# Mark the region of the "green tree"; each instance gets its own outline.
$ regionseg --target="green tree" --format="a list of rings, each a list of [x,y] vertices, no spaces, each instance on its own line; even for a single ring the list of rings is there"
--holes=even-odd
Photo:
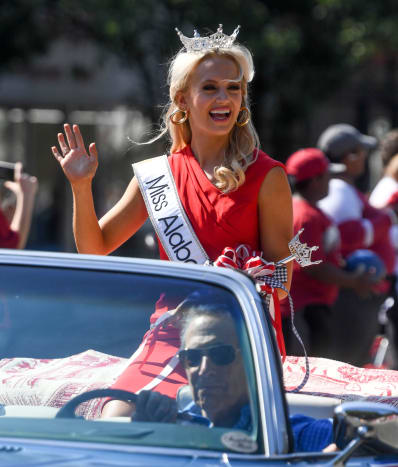
[[[387,64],[391,85],[394,79],[395,67],[395,52],[398,39],[396,28],[398,16],[393,1],[376,2],[372,0],[309,0],[293,1],[265,0],[230,0],[226,2],[214,2],[210,0],[148,0],[144,2],[133,0],[90,0],[83,2],[76,0],[63,0],[61,4],[65,13],[77,25],[101,43],[118,54],[139,72],[148,113],[155,119],[158,115],[156,106],[166,99],[165,74],[167,61],[181,46],[173,30],[176,25],[186,34],[191,34],[195,26],[203,33],[214,31],[219,22],[223,22],[225,31],[232,31],[238,22],[243,28],[239,39],[253,51],[257,71],[252,94],[254,117],[262,139],[266,140],[274,155],[283,159],[294,149],[291,135],[298,121],[309,121],[313,110],[319,102],[328,97],[346,81],[348,76],[369,61],[382,54]],[[306,137],[305,131],[303,137],[303,145]]]
[[[262,140],[266,142],[271,154],[283,160],[294,148],[293,131],[298,122],[309,122],[316,106],[343,85],[352,73],[372,62],[385,69],[385,85],[380,91],[380,99],[390,106],[393,123],[397,124],[398,113],[396,99],[389,89],[394,89],[396,78],[396,53],[398,41],[397,23],[398,13],[394,0],[292,0],[230,0],[226,3],[210,0],[73,0],[16,0],[2,2],[0,9],[1,32],[4,46],[2,50],[2,67],[16,59],[20,62],[43,49],[60,34],[94,39],[102,47],[115,53],[127,64],[133,68],[140,79],[140,95],[131,97],[131,102],[141,102],[142,108],[155,123],[159,116],[159,105],[167,100],[166,73],[168,60],[181,46],[174,30],[175,25],[189,36],[195,26],[203,33],[213,32],[221,21],[229,34],[239,22],[242,27],[239,39],[253,51],[257,74],[253,86],[252,95],[254,118]],[[303,144],[308,144],[305,126],[301,124]]]
[[[13,65],[23,66],[33,55],[45,52],[50,40],[56,29],[56,24],[53,20],[54,2],[46,0],[18,0],[14,1],[8,0],[3,0],[0,4],[0,42],[2,46],[0,49],[0,70],[5,70],[8,66]]]

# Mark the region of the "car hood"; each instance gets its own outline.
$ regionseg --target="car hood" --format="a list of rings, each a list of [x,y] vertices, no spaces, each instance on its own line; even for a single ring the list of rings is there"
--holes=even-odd
[[[141,449],[136,447],[114,446],[108,448],[101,445],[77,442],[75,443],[55,441],[0,439],[0,466],[7,466],[55,466],[60,467],[65,465],[69,467],[102,466],[138,466],[162,465],[162,467],[172,466],[176,467],[191,466],[209,466],[228,465],[224,454],[216,454],[208,456],[186,451],[178,454],[166,449]],[[239,460],[237,465],[244,465]]]

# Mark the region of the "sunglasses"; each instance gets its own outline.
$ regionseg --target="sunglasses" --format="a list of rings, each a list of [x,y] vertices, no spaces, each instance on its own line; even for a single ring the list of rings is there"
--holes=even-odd
[[[234,361],[236,357],[236,352],[233,346],[229,345],[219,345],[211,347],[202,349],[188,349],[180,350],[178,354],[179,358],[181,362],[184,367],[198,367],[201,363],[203,356],[208,356],[215,365],[222,366],[228,365]]]

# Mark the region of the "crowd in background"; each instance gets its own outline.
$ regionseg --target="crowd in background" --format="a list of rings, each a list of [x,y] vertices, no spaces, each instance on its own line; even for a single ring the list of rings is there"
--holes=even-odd
[[[291,155],[287,160],[286,165],[293,192],[294,233],[303,228],[302,241],[320,248],[312,255],[323,263],[301,269],[296,263],[291,290],[295,310],[293,327],[290,309],[287,303],[283,304],[283,324],[288,354],[302,355],[304,351],[294,333],[295,328],[302,337],[308,354],[312,356],[326,357],[360,366],[376,364],[398,368],[396,333],[397,324],[396,283],[397,232],[398,170],[398,131],[390,131],[380,143],[380,155],[384,165],[384,174],[372,193],[363,193],[356,187],[356,181],[365,173],[367,157],[379,144],[375,138],[362,134],[353,126],[345,124],[336,124],[327,128],[319,137],[316,148],[304,148]],[[380,348],[382,336],[384,348]]]

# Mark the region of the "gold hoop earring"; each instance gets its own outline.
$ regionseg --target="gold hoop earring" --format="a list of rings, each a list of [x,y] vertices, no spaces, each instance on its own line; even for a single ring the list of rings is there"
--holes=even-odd
[[[245,120],[241,121],[239,119],[239,115],[238,116],[238,120],[237,118],[236,124],[238,127],[242,127],[246,126],[249,122],[251,118],[251,115],[249,109],[246,107],[242,107],[239,112],[240,115],[241,112],[246,112],[246,116]]]
[[[169,118],[170,118],[170,121],[175,125],[180,125],[184,123],[188,120],[188,111],[177,108],[175,111],[173,111]],[[173,117],[180,113],[184,115],[179,119],[177,120],[173,119]]]

